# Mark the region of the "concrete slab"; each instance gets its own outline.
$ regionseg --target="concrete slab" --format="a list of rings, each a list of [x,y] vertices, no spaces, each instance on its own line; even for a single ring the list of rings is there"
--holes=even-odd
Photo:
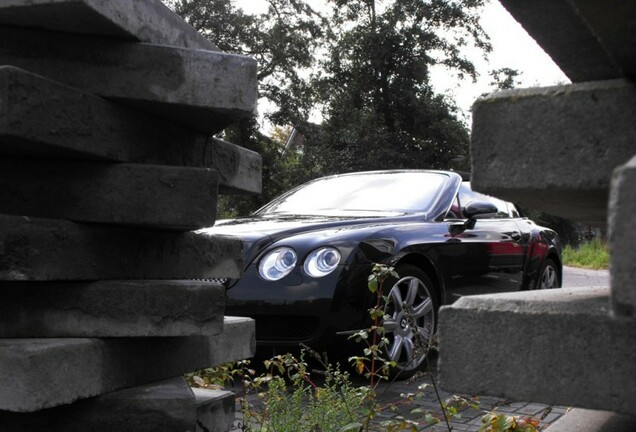
[[[206,235],[192,232],[181,233],[144,229],[121,228],[76,223],[59,220],[0,215],[0,280],[15,281],[95,280],[102,279],[206,279],[228,277],[239,277],[243,267],[242,242],[236,238]]]
[[[636,114],[636,87],[626,80],[612,80],[554,87],[501,91],[477,100],[473,107],[472,151],[472,186],[477,190],[519,203],[528,208],[533,208],[581,222],[604,226],[607,220],[607,207],[612,170],[627,161],[633,154],[636,129],[633,119]]]
[[[611,266],[612,310],[618,316],[628,317],[632,318],[636,317],[636,263],[633,256],[634,241],[636,241],[636,234],[633,228],[636,211],[636,156],[626,164],[616,169],[614,173],[611,192],[608,243],[610,252]]]
[[[99,38],[92,38],[16,27],[0,26],[0,64],[13,65],[47,77],[86,92],[108,98],[203,132],[218,132],[232,122],[255,115],[257,95],[256,62],[251,58],[218,52],[177,48],[163,45],[143,44]]]
[[[43,410],[33,413],[17,413],[0,411],[0,422],[3,426],[3,432],[82,432],[89,430],[96,432],[162,432],[189,431],[224,432],[228,430],[234,415],[234,394],[228,391],[210,390],[202,394],[194,393],[181,377],[160,382],[115,392],[63,406]],[[218,415],[213,419],[209,418],[211,413]]]
[[[636,430],[636,418],[605,411],[598,411],[575,408],[570,411],[567,415],[562,417],[546,429],[546,432],[627,432]]]
[[[218,174],[210,169],[151,165],[71,161],[57,161],[53,163],[49,160],[12,157],[0,157],[0,213],[28,216],[122,225],[142,225],[147,228],[162,228],[184,230],[192,230],[213,225],[216,218],[218,187]]]
[[[55,82],[21,69],[9,66],[0,66],[0,155],[72,159],[97,159],[114,161],[214,168],[219,174],[219,189],[221,193],[260,193],[262,164],[261,156],[254,152],[157,118]]]
[[[594,2],[587,0],[534,0],[530,2],[519,0],[500,0],[501,3],[535,40],[569,78],[574,82],[612,79],[626,76],[610,48],[591,25],[587,18],[581,15],[579,6],[583,4],[590,5]],[[616,8],[626,9],[629,2],[612,1],[597,5],[600,10],[599,18],[609,23],[632,20],[635,16],[616,13]],[[630,35],[619,25],[616,30],[620,38]],[[626,47],[632,47],[627,43]]]
[[[636,354],[632,348],[636,337],[636,328],[631,320],[614,319],[610,315],[609,288],[600,287],[535,291],[464,297],[452,305],[441,309],[439,324],[439,354],[440,386],[446,391],[504,397],[519,400],[620,412],[631,415],[636,414]]]
[[[222,333],[225,298],[225,287],[213,282],[201,281],[140,280],[136,281],[55,282],[0,282],[0,332],[0,338],[87,337],[198,336],[212,336]]]
[[[0,410],[15,412],[30,412],[66,404],[83,399],[122,389],[154,382],[225,362],[252,357],[255,347],[253,320],[247,318],[225,317],[224,333],[214,337],[160,338],[118,338],[98,339],[80,338],[58,339],[0,339]]]
[[[0,24],[15,26],[39,28],[48,30],[78,34],[109,37],[134,41],[196,49],[219,50],[212,43],[168,8],[159,0],[40,0],[4,0],[0,6]]]

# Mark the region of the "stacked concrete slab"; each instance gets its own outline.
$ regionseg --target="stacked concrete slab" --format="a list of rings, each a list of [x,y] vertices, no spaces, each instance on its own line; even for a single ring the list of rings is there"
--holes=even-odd
[[[252,320],[224,316],[224,288],[219,280],[238,276],[242,267],[242,245],[234,239],[208,236],[196,230],[214,224],[218,194],[260,191],[260,155],[212,137],[230,123],[254,115],[256,99],[256,64],[252,59],[223,53],[157,0],[7,0],[0,3],[0,431],[225,431],[233,420],[234,400],[230,392],[192,391],[181,376],[186,372],[253,355],[254,331]]]
[[[552,87],[507,91],[491,94],[474,104],[472,140],[473,182],[474,188],[568,218],[609,228],[611,286],[521,293],[465,298],[440,313],[440,364],[442,385],[445,389],[585,408],[604,412],[577,410],[554,430],[635,430],[636,409],[636,262],[634,225],[636,212],[636,88],[633,83],[636,72],[636,3],[627,1],[557,0],[501,0],[502,5],[518,20],[569,77],[573,84]]]

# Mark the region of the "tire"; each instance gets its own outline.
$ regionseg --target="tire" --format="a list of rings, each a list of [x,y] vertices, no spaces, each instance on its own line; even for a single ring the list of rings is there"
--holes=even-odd
[[[396,367],[392,368],[391,378],[406,379],[414,375],[425,364],[430,347],[432,343],[437,321],[438,305],[435,288],[429,277],[420,269],[411,265],[403,265],[396,268],[400,279],[394,281],[388,294],[389,302],[385,307],[385,314],[391,317],[384,320],[383,325],[388,342],[385,348],[386,360],[396,361]]]
[[[541,268],[537,282],[536,289],[547,289],[560,288],[561,286],[560,274],[556,265],[554,261],[550,258],[546,258]]]

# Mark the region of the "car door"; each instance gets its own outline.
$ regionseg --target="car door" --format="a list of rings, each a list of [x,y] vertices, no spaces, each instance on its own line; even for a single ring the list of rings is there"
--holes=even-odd
[[[472,191],[467,183],[461,185],[454,208],[458,208],[461,216],[466,205],[472,202],[487,202],[496,206],[497,212],[477,216],[474,220],[474,226],[452,236],[449,240],[454,252],[451,258],[451,274],[446,287],[446,302],[450,303],[464,295],[517,291],[521,288],[524,262],[526,237],[522,233],[506,202],[495,198]]]

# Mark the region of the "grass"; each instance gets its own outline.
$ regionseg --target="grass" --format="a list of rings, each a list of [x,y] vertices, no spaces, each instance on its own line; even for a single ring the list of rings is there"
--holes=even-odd
[[[597,239],[583,244],[576,248],[567,245],[563,250],[563,261],[564,265],[582,268],[599,270],[602,269],[608,269],[609,265],[609,257],[607,245],[603,242]]]

